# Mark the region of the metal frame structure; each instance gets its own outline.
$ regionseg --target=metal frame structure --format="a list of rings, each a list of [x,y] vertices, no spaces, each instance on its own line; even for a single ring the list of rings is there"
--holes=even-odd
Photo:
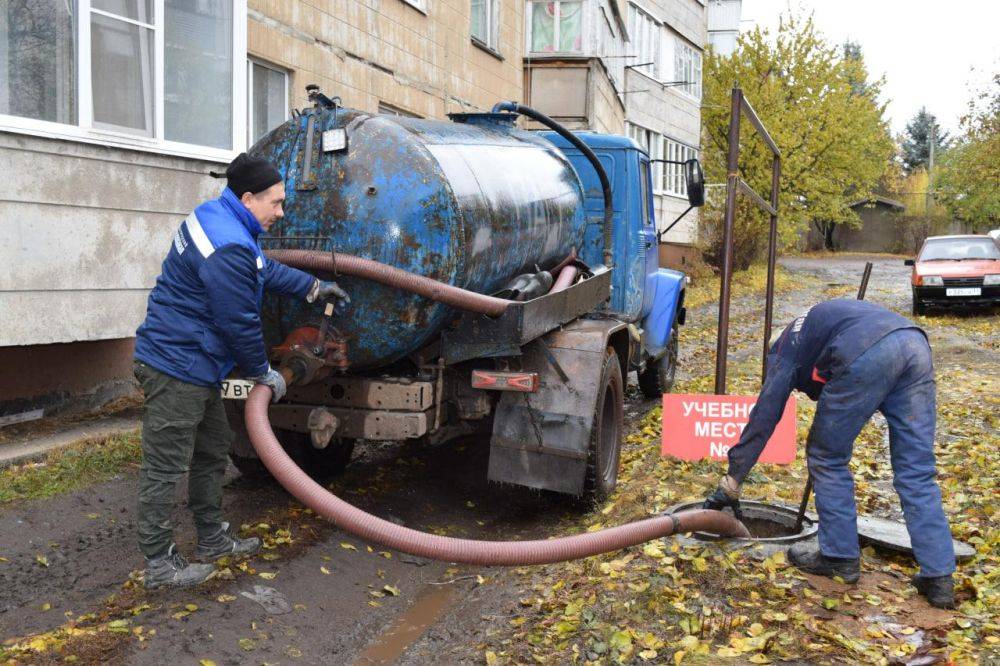
[[[743,192],[760,208],[770,215],[765,314],[762,359],[762,380],[766,373],[766,365],[772,321],[777,237],[778,203],[781,163],[781,152],[740,88],[736,86],[732,89],[730,122],[728,134],[727,171],[727,195],[724,222],[722,273],[721,277],[718,332],[716,356],[715,394],[727,393],[727,365],[729,322],[733,253],[733,232],[737,192]],[[744,115],[773,154],[770,204],[754,190],[739,174],[739,144],[741,118]]]

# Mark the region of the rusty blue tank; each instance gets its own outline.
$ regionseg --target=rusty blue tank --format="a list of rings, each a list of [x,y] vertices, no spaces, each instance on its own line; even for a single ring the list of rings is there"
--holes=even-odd
[[[286,186],[285,215],[262,241],[265,248],[297,248],[340,252],[369,258],[479,293],[495,293],[519,274],[555,265],[583,243],[586,222],[582,184],[569,160],[546,139],[515,128],[508,114],[455,114],[450,122],[368,114],[350,109],[318,107],[286,122],[259,141],[250,152],[268,159],[280,169]],[[346,341],[351,369],[382,368],[423,347],[457,315],[452,309],[415,295],[342,275],[336,279],[351,295],[353,303],[335,322]],[[317,307],[269,296],[263,309],[267,343],[274,346],[295,328],[318,325]]]

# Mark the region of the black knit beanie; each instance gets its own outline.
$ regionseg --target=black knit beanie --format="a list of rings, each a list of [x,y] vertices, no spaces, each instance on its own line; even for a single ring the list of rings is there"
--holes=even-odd
[[[227,177],[228,186],[238,198],[246,192],[257,194],[282,181],[281,175],[271,163],[259,157],[250,157],[245,153],[241,153],[229,164],[224,174],[215,172],[209,172],[215,178]]]

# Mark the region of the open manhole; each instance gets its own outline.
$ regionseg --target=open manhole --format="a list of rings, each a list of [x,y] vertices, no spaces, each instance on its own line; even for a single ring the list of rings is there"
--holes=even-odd
[[[795,527],[797,515],[795,508],[755,501],[741,501],[740,506],[743,516],[743,522],[750,533],[752,542],[765,543],[790,543],[811,537],[816,533],[818,523],[806,513],[801,531],[796,531]],[[668,514],[702,508],[702,502],[692,502],[675,506],[668,510]],[[725,537],[705,532],[694,532],[692,536],[697,539],[707,541],[721,540]],[[727,514],[731,511],[726,509]]]

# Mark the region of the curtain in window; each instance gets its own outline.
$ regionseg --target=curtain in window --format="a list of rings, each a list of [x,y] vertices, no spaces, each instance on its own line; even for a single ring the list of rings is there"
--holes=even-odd
[[[276,70],[256,63],[252,63],[253,72],[252,77],[253,89],[250,93],[253,106],[253,121],[251,143],[255,142],[265,134],[282,123],[286,120],[285,96],[287,84],[285,73]]]
[[[229,0],[165,0],[164,71],[164,131],[167,140],[228,149],[232,147],[233,121],[232,115],[233,45],[233,3]]]
[[[153,109],[154,105],[153,87],[154,33],[152,29],[94,12],[91,16],[91,79],[93,106],[93,119],[96,124],[152,137],[154,129]]]
[[[531,6],[531,52],[555,52],[555,2],[535,2]]]
[[[559,2],[559,52],[578,52],[582,50],[582,2]]]
[[[76,8],[74,0],[1,0],[0,5],[0,113],[55,122],[73,124],[77,123],[76,66]]]
[[[471,0],[471,35],[485,44],[489,44],[488,33],[488,20],[489,4],[488,0]]]

